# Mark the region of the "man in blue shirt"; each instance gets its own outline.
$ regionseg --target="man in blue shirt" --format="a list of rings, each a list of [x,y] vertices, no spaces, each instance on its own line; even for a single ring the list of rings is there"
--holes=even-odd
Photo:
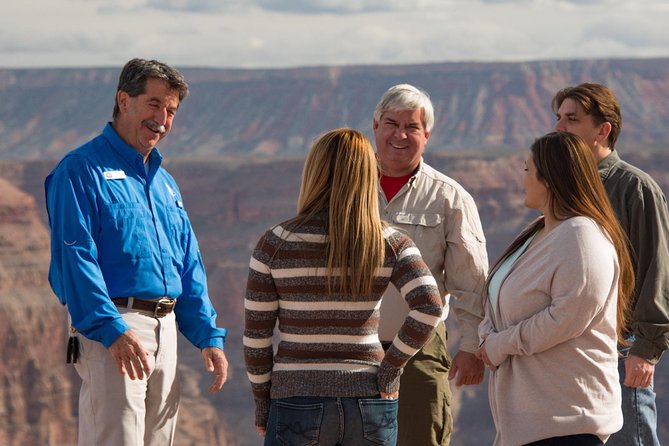
[[[79,404],[79,445],[116,446],[125,444],[172,445],[179,402],[177,367],[177,329],[201,351],[206,369],[216,375],[209,392],[219,391],[227,379],[227,360],[223,351],[226,330],[216,326],[216,314],[208,295],[205,272],[197,241],[184,208],[178,186],[170,174],[161,167],[162,156],[155,145],[168,134],[180,103],[188,95],[188,86],[180,72],[160,62],[134,59],[126,64],[120,75],[112,121],[100,135],[66,155],[45,180],[46,203],[51,230],[51,261],[49,278],[53,291],[69,312],[73,335],[69,347],[82,382]]]

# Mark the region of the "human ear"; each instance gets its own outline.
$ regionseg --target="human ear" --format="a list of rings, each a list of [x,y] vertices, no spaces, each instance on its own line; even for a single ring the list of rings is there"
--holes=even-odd
[[[612,129],[612,126],[610,122],[603,122],[599,127],[596,138],[597,143],[606,147],[608,147],[608,137]]]
[[[130,97],[128,93],[122,90],[118,90],[116,96],[116,100],[119,107],[119,110],[124,111],[126,110],[127,106],[127,102],[129,98]]]

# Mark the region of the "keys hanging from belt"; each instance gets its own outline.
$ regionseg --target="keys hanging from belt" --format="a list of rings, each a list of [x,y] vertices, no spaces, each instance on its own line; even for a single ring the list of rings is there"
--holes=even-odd
[[[70,334],[67,345],[66,363],[76,363],[79,355],[79,341],[76,335],[76,330],[74,327],[70,327],[71,334]]]

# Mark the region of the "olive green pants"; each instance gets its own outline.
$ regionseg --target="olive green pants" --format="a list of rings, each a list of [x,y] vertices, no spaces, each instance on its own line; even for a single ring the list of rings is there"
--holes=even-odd
[[[443,321],[437,327],[432,337],[416,355],[409,361],[401,375],[398,420],[398,439],[397,446],[426,446],[433,445],[448,446],[453,428],[453,420],[450,406],[452,397],[451,391],[449,387],[448,375],[452,360],[447,347],[447,334]]]

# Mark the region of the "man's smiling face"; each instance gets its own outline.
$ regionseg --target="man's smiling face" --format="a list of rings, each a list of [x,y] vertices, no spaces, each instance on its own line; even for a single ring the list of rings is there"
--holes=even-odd
[[[418,167],[426,143],[431,133],[426,131],[423,121],[423,109],[416,110],[390,110],[383,113],[378,121],[374,121],[373,127],[380,170],[383,175],[397,177],[411,174]]]

